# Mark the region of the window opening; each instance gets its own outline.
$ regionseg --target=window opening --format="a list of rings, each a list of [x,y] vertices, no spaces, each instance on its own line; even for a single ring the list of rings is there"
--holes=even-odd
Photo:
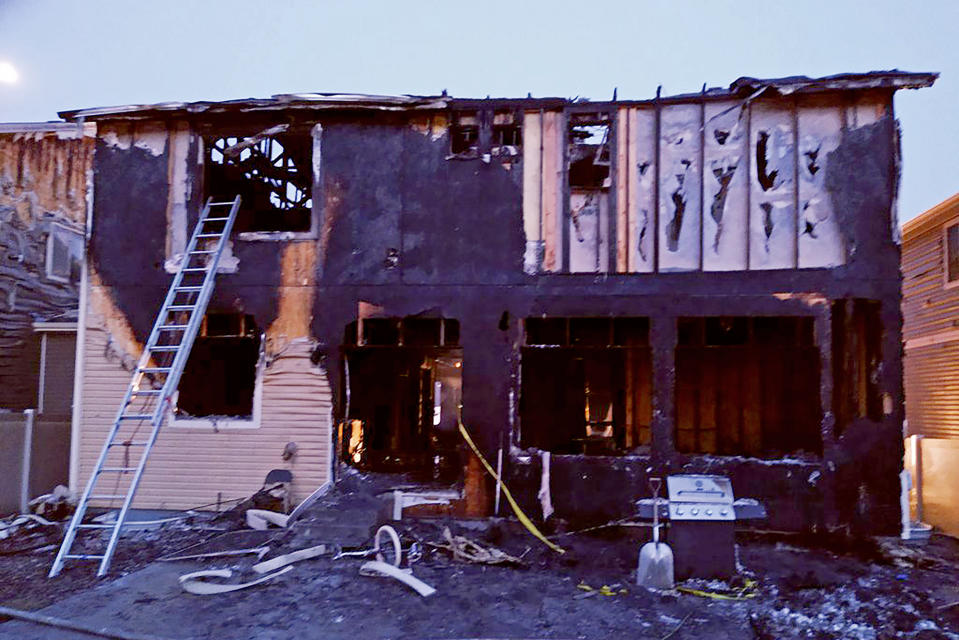
[[[477,112],[470,113],[460,113],[454,114],[454,119],[450,129],[450,135],[451,153],[455,155],[465,154],[478,155],[479,151],[479,121]]]
[[[677,327],[675,404],[676,408],[675,441],[679,452],[764,457],[781,457],[788,454],[821,454],[819,383],[819,352],[813,341],[813,319],[808,317],[707,317],[703,318],[679,318]]]
[[[951,283],[956,282],[959,278],[959,223],[947,227],[945,236],[945,264],[946,282]]]
[[[648,341],[649,326],[647,318],[536,318],[525,319],[525,345],[522,349],[520,417],[522,446],[548,450],[556,453],[612,455],[649,452],[651,413],[651,354]]]
[[[312,227],[312,136],[305,134],[285,132],[263,137],[255,136],[249,139],[233,136],[211,138],[206,140],[207,158],[207,194],[217,201],[231,200],[239,193],[243,200],[234,226],[237,232],[310,232]]]
[[[179,384],[176,411],[176,418],[221,417],[237,417],[248,418],[252,416],[258,364],[260,355],[261,336],[252,316],[248,315],[224,313],[208,313],[195,340]]]
[[[569,187],[569,212],[570,272],[607,272],[609,265],[609,233],[610,227],[609,194],[611,184],[609,140],[610,126],[608,116],[601,114],[571,114],[568,132],[568,156],[567,175]]]
[[[84,245],[84,238],[82,233],[58,224],[52,224],[48,235],[46,253],[46,276],[51,280],[68,283],[79,284]]]

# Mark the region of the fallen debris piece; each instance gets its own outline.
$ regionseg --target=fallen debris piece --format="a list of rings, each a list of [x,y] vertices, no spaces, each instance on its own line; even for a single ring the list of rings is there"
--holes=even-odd
[[[154,635],[98,628],[80,623],[26,611],[0,606],[0,618],[7,617],[47,626],[79,632],[94,636],[116,640],[166,640]]]
[[[695,596],[721,600],[743,600],[758,597],[758,584],[756,580],[746,578],[743,587],[708,591],[694,588],[689,586],[680,586],[676,587],[677,591]]]
[[[427,543],[435,548],[449,551],[454,559],[473,563],[494,565],[499,564],[507,564],[524,565],[523,560],[494,547],[485,547],[463,536],[453,536],[447,526],[443,531],[443,537],[447,544]]]
[[[249,527],[256,530],[266,530],[270,524],[284,528],[287,526],[290,516],[271,511],[256,509],[250,509],[246,511],[246,522]]]
[[[377,560],[367,562],[362,565],[360,571],[361,575],[372,575],[379,574],[394,578],[412,588],[423,597],[427,597],[437,592],[434,588],[413,576],[411,571],[407,570],[403,570],[395,566]]]
[[[573,597],[578,599],[588,597],[592,595],[600,595],[608,597],[619,595],[625,595],[629,592],[619,582],[612,585],[603,585],[598,588],[594,588],[584,582],[577,583],[577,588],[585,592]]]
[[[201,578],[217,577],[224,578],[231,578],[233,574],[232,569],[223,569],[203,570],[181,575],[178,580],[182,588],[189,593],[200,595],[207,595],[225,593],[244,589],[267,581],[292,570],[293,566],[287,566],[275,572],[246,583],[228,584],[207,582]]]
[[[51,493],[42,495],[35,498],[28,503],[30,511],[38,515],[55,520],[63,520],[73,513],[75,509],[77,500],[75,494],[63,485],[57,485]]]
[[[374,549],[376,561],[384,562],[384,557],[382,553],[381,540],[381,535],[385,534],[389,536],[393,546],[393,566],[400,567],[402,556],[402,550],[399,537],[394,528],[388,525],[383,525],[377,531],[374,538]]]
[[[260,562],[251,568],[257,573],[262,574],[287,566],[299,561],[314,558],[326,554],[327,550],[327,546],[322,544],[289,553],[269,560]]]
[[[10,522],[0,522],[0,540],[4,539],[16,533],[19,528],[24,525],[33,522],[46,526],[55,526],[56,524],[36,515],[30,514],[24,514],[13,517]]]

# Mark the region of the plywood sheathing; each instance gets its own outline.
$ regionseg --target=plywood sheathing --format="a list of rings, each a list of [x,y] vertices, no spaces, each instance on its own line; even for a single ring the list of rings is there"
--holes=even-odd
[[[267,350],[268,354],[282,349],[284,344],[293,339],[309,337],[315,291],[318,241],[291,242],[283,248],[281,258],[281,280],[277,292],[279,301],[276,319],[272,322],[267,330]]]

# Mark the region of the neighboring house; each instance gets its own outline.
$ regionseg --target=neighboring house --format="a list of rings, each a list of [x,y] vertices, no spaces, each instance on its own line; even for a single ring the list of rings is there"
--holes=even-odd
[[[959,535],[959,437],[959,193],[953,196],[904,224],[902,245],[903,299],[907,436],[920,435],[924,520],[954,535]],[[915,451],[910,449],[909,464],[915,474]]]
[[[33,409],[36,413],[28,495],[49,491],[56,482],[66,482],[74,379],[77,316],[87,206],[95,137],[95,126],[61,123],[0,124],[0,422],[0,454],[6,479],[0,499],[0,512],[13,507],[10,498],[19,494],[19,475],[14,472],[22,463],[24,409]]]
[[[560,517],[603,518],[630,514],[651,473],[702,472],[731,475],[736,494],[765,502],[773,528],[840,527],[892,532],[899,520],[898,479],[903,454],[899,249],[894,205],[898,179],[898,133],[891,100],[896,89],[930,87],[937,75],[893,71],[816,78],[740,79],[727,88],[639,101],[592,102],[557,98],[490,99],[303,94],[224,102],[170,103],[62,112],[64,119],[97,123],[92,223],[80,327],[82,371],[74,433],[73,487],[86,482],[203,201],[243,196],[243,205],[203,328],[134,503],[152,508],[185,508],[240,498],[257,489],[271,468],[292,470],[294,501],[331,480],[336,458],[368,470],[409,471],[425,483],[458,483],[468,503],[488,511],[493,484],[480,479],[456,429],[462,420],[491,461],[503,450],[506,480],[527,509],[538,509],[542,450],[551,452],[551,501]]]

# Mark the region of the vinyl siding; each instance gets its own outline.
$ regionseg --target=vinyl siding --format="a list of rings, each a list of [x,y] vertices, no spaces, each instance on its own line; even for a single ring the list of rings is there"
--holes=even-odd
[[[331,447],[331,391],[324,371],[310,362],[312,346],[308,339],[291,340],[281,352],[270,357],[261,378],[262,400],[259,428],[186,428],[167,424],[161,432],[149,460],[133,504],[135,508],[185,509],[248,496],[260,488],[267,473],[273,468],[286,468],[293,472],[293,504],[305,498],[328,479]],[[121,367],[121,358],[105,327],[103,318],[90,308],[87,315],[79,446],[79,480],[84,485],[89,478],[131,376],[130,371]],[[296,442],[299,452],[289,461],[282,461],[281,454],[287,442]],[[112,474],[98,486],[97,493],[119,493],[113,486]]]
[[[920,434],[932,437],[959,438],[959,286],[944,287],[943,225],[959,217],[959,200],[952,205],[939,208],[909,223],[904,233],[902,259],[903,283],[903,313],[904,317],[906,414],[909,434]]]

